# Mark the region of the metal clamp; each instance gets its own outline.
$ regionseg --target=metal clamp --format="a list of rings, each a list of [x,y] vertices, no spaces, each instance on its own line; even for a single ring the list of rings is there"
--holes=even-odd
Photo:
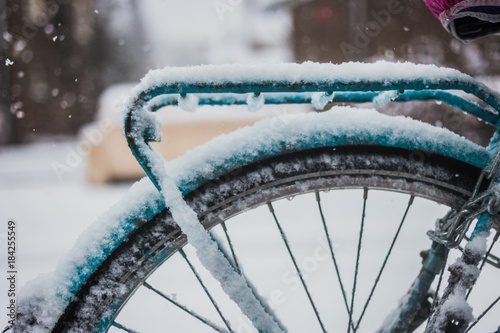
[[[426,233],[432,240],[442,244],[450,248],[455,248],[459,246],[462,241],[466,236],[466,233],[474,220],[484,213],[488,213],[494,216],[500,214],[500,185],[494,186],[494,179],[500,166],[500,152],[492,162],[481,174],[476,185],[473,193],[471,197],[463,207],[459,210],[451,210],[442,218],[436,221],[436,225],[435,229]],[[485,180],[491,181],[487,190],[478,194],[480,187]]]

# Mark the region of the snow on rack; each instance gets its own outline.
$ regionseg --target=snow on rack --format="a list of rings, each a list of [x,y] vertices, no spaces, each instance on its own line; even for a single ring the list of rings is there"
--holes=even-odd
[[[454,158],[479,167],[484,167],[490,159],[489,153],[483,148],[449,131],[403,117],[389,117],[372,110],[344,107],[335,107],[328,112],[289,115],[263,120],[251,127],[243,128],[229,135],[223,135],[189,152],[166,165],[167,172],[185,195],[201,184],[237,167],[262,159],[288,152],[310,148],[340,145],[367,144],[384,144],[396,147],[433,151],[446,154]],[[70,300],[101,262],[135,229],[134,218],[150,218],[164,208],[164,202],[157,190],[146,178],[132,186],[126,197],[98,220],[79,240],[73,249],[60,264],[57,271],[49,275],[41,276],[23,288],[21,292],[18,311],[27,315],[26,320],[35,317],[37,327],[32,327],[31,332],[45,332],[47,327],[53,326]]]
[[[339,64],[307,62],[300,64],[293,63],[204,65],[187,67],[169,67],[150,71],[131,92],[128,105],[133,106],[137,101],[139,106],[158,96],[171,96],[189,94],[217,93],[230,94],[261,93],[269,94],[325,92],[328,96],[337,91],[381,91],[396,90],[395,94],[408,90],[421,90],[430,89],[463,91],[477,96],[496,110],[500,110],[500,94],[468,75],[453,69],[421,64],[385,62],[381,61],[373,63],[352,62]],[[252,111],[259,107],[258,98],[250,99],[248,105]],[[313,103],[322,106],[317,100]],[[392,99],[389,93],[388,100]],[[380,100],[382,105],[385,100]]]
[[[216,65],[205,65],[186,67],[168,67],[150,71],[134,89],[135,95],[154,87],[163,85],[188,84],[213,84],[217,85],[227,83],[246,83],[266,81],[285,81],[291,83],[296,83],[304,81],[318,81],[327,82],[376,80],[389,82],[397,80],[409,80],[419,78],[425,78],[429,83],[444,79],[453,80],[472,81],[473,78],[454,69],[438,67],[434,65],[428,65],[408,63],[381,62],[367,63],[352,62],[340,64],[305,62],[301,64],[292,63],[270,64],[238,64]]]

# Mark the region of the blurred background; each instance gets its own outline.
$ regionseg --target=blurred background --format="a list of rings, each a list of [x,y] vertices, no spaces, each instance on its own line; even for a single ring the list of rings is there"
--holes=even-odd
[[[311,61],[339,63],[350,61],[407,61],[453,67],[499,87],[496,77],[500,74],[500,37],[491,36],[466,44],[452,38],[420,0],[182,0],[0,0],[0,220],[16,219],[19,227],[20,285],[40,273],[52,270],[61,256],[67,252],[82,231],[104,211],[120,198],[130,185],[111,181],[137,179],[141,174],[126,146],[121,130],[121,115],[126,94],[149,70],[169,66],[228,63]],[[455,110],[432,103],[421,104],[417,108],[410,104],[396,107],[388,106],[380,111],[390,114],[405,114],[465,135],[475,142],[486,146],[492,128]],[[216,121],[206,119],[194,125],[194,120],[175,113],[170,119],[181,132],[201,135],[179,152],[198,144],[215,135],[251,123],[264,116],[280,113],[274,110],[265,110],[249,118],[227,119],[218,113]],[[169,139],[175,147],[179,146],[180,137]],[[0,240],[5,242],[5,230],[1,229]],[[125,167],[127,158],[135,167]],[[310,111],[308,106],[296,112]]]
[[[377,60],[408,61],[449,66],[475,76],[498,75],[500,71],[500,39],[493,36],[479,40],[467,45],[451,37],[427,9],[422,0],[360,0],[356,1],[314,0],[223,0],[201,1],[146,0],[142,1],[122,0],[0,0],[2,38],[0,50],[0,144],[16,144],[76,135],[81,128],[95,119],[99,96],[109,86],[123,82],[136,82],[152,68],[203,64],[245,62],[314,61],[339,63],[347,61],[373,61]]]

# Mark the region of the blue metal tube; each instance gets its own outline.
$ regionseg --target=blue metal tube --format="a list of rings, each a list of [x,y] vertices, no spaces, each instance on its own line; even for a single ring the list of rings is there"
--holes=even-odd
[[[488,123],[495,126],[500,126],[500,115],[493,111],[482,107],[459,96],[448,92],[437,90],[424,90],[420,91],[410,90],[404,92],[395,98],[393,102],[430,101],[440,101],[466,112],[474,115]],[[247,102],[247,94],[241,94],[227,93],[214,95],[210,94],[203,94],[197,95],[199,105],[245,105]],[[264,95],[264,100],[265,104],[310,104],[312,101],[312,93],[269,93]],[[368,91],[353,91],[351,92],[336,92],[331,104],[355,104],[372,102],[380,93]],[[171,105],[178,105],[178,94],[170,94],[166,95],[162,95],[151,100],[148,106],[151,111],[156,111],[163,107]]]
[[[340,78],[328,79],[316,81],[308,81],[304,80],[296,82],[278,81],[267,81],[236,83],[227,82],[223,84],[209,83],[192,83],[180,82],[156,86],[144,91],[146,95],[155,97],[160,95],[169,94],[232,93],[238,94],[251,93],[291,93],[324,92],[371,91],[386,91],[395,90],[403,92],[409,90],[421,91],[426,90],[459,90],[474,95],[496,110],[500,110],[500,96],[494,91],[484,85],[477,82],[469,81],[451,81],[445,78],[430,81],[426,78],[420,78],[418,77],[412,80],[396,79],[391,81],[374,79],[363,81],[351,81]],[[149,101],[152,97],[147,98]]]
[[[405,301],[396,312],[390,315],[394,317],[390,321],[389,327],[385,327],[381,329],[380,333],[390,333],[411,332],[418,327],[421,323],[427,319],[428,314],[420,318],[415,317],[429,297],[429,290],[436,275],[439,274],[442,268],[445,263],[448,250],[445,246],[434,241],[423,263],[423,266],[419,275],[412,285],[406,297]]]

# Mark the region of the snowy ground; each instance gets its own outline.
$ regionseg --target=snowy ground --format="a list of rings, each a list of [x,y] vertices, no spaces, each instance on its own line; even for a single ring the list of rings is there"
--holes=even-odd
[[[41,143],[17,148],[3,148],[0,154],[0,200],[1,204],[0,217],[3,224],[9,219],[15,219],[18,228],[19,278],[18,282],[21,286],[41,272],[48,272],[54,269],[59,258],[70,249],[80,233],[102,213],[122,196],[128,185],[103,186],[88,185],[85,181],[85,166],[84,162],[74,168],[71,173],[67,174],[63,181],[59,181],[52,167],[53,161],[64,161],[69,149],[75,149],[76,142]]]
[[[76,147],[76,141],[64,141],[55,143],[50,142],[18,147],[3,147],[0,151],[0,217],[2,228],[0,234],[2,242],[1,267],[5,271],[6,256],[5,246],[7,222],[11,219],[15,220],[18,229],[17,242],[17,252],[18,274],[17,287],[21,288],[28,281],[40,274],[54,271],[58,261],[73,245],[80,234],[103,212],[119,199],[127,189],[129,185],[93,186],[85,183],[85,162],[75,165],[71,172],[65,175],[64,181],[59,181],[52,167],[53,162],[64,162],[68,152]],[[0,287],[3,292],[7,290],[6,281],[2,277]],[[7,293],[1,292],[1,304],[6,304]],[[2,315],[0,325],[5,324],[6,318]]]
[[[18,229],[18,289],[39,274],[54,270],[60,257],[70,249],[77,238],[97,217],[121,197],[131,184],[93,186],[85,182],[85,160],[79,164],[60,182],[52,167],[54,161],[63,161],[71,149],[75,149],[76,141],[48,142],[13,148],[4,148],[0,153],[0,218],[2,222],[2,244],[5,239],[6,224],[9,219],[15,219]],[[274,261],[284,250],[281,239],[272,225],[266,206],[228,224],[242,260],[253,253],[257,258],[249,259],[243,269],[258,284],[262,286],[261,293],[281,317],[287,320],[288,331],[306,332],[317,324],[303,291],[299,285],[290,262],[285,259]],[[311,292],[324,318],[325,325],[329,331],[335,331],[337,327],[345,327],[345,312],[337,286],[331,262],[327,260],[325,244],[311,235],[320,225],[316,215],[312,220],[310,211],[317,215],[313,195],[275,203],[275,209],[284,221],[284,227],[289,232],[288,236],[295,249],[299,264],[310,276]],[[392,276],[392,280],[384,280],[373,301],[376,306],[367,311],[365,328],[377,327],[389,309],[395,308],[398,297],[403,294],[419,268],[419,251],[429,246],[424,234],[433,222],[434,216],[441,214],[445,208],[417,200],[396,249],[398,258],[408,258],[397,265],[389,263],[385,276]],[[398,223],[408,197],[373,192],[370,197],[367,213],[372,219],[367,228],[364,246],[367,250],[361,259],[363,266],[357,294],[366,297],[375,276],[375,268],[387,249],[386,233],[380,232]],[[117,320],[127,326],[153,332],[166,325],[174,327],[176,332],[200,332],[207,327],[198,323],[186,324],[187,316],[146,289],[140,288],[130,306]],[[222,326],[221,321],[197,286],[190,284],[194,278],[180,258],[174,258],[169,267],[177,272],[173,275],[166,266],[148,280],[153,285]],[[343,268],[346,287],[351,284],[357,231],[357,225],[343,225],[333,224],[332,234],[338,245],[339,263]],[[329,197],[332,203],[325,207],[325,215],[330,219],[357,221],[361,205],[361,191],[352,191],[340,194],[333,192],[323,194],[325,202]],[[491,277],[481,279],[489,285],[472,297],[481,304],[477,306],[478,312],[491,302],[490,289],[498,290],[498,271],[487,267]],[[245,322],[231,304],[216,292],[216,283],[208,281],[221,305],[232,314],[231,321],[242,333],[247,331]],[[486,319],[486,326],[476,332],[493,331],[497,322],[493,313],[499,313],[496,308]],[[347,197],[352,198],[353,206],[341,204]],[[5,262],[5,251],[1,252],[2,268]],[[3,278],[1,290],[7,290]],[[359,311],[362,303],[361,298],[357,302]],[[2,292],[2,304],[5,304],[5,296]],[[239,230],[233,229],[231,225],[240,226]],[[253,241],[258,238],[258,247]],[[157,323],[151,324],[153,318]]]

